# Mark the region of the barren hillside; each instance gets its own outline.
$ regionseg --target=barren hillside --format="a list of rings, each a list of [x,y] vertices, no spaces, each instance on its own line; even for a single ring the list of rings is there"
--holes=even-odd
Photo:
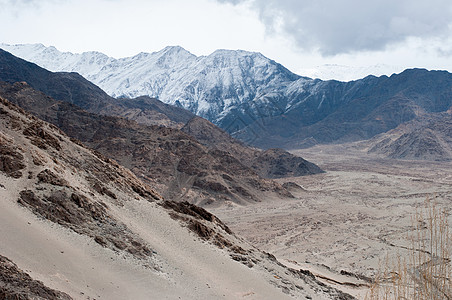
[[[1,268],[7,270],[0,278],[0,294],[10,298],[33,299],[40,297],[51,299],[167,299],[239,299],[284,299],[289,297],[324,299],[351,299],[349,296],[321,284],[311,277],[297,270],[284,267],[270,254],[260,251],[236,236],[217,218],[203,209],[186,202],[178,203],[163,200],[161,196],[129,171],[110,159],[70,138],[53,125],[40,120],[7,101],[0,99],[0,241]]]

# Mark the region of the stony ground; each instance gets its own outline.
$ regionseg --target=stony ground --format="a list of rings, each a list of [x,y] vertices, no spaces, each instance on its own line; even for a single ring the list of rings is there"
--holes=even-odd
[[[439,206],[449,211],[452,209],[452,178],[450,162],[431,162],[391,160],[365,154],[365,150],[355,145],[344,146],[322,146],[294,152],[317,164],[328,173],[323,174],[285,179],[279,182],[293,181],[304,189],[293,188],[292,193],[297,196],[297,200],[281,201],[267,201],[243,208],[231,205],[212,211],[219,217],[233,230],[260,248],[275,254],[277,258],[309,270],[318,275],[329,278],[326,282],[339,286],[333,281],[354,283],[342,285],[345,289],[361,298],[365,294],[366,278],[374,275],[385,260],[398,254],[402,256],[407,254],[406,247],[410,246],[407,237],[412,231],[413,219],[417,207],[422,207],[427,198],[435,200]],[[358,276],[343,276],[353,274]]]

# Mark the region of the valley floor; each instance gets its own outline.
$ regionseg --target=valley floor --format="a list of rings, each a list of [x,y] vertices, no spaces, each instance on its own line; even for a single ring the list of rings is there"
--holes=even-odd
[[[417,207],[422,207],[427,198],[434,199],[438,206],[449,212],[452,208],[452,162],[442,162],[408,161],[385,159],[369,155],[355,145],[331,145],[293,151],[295,153],[319,165],[327,173],[310,176],[280,179],[281,183],[291,181],[301,185],[305,190],[293,191],[297,199],[283,202],[277,200],[267,199],[258,204],[245,207],[231,205],[214,209],[213,213],[222,219],[233,231],[242,236],[261,249],[272,253],[281,261],[291,266],[310,270],[320,279],[359,298],[364,298],[368,285],[365,278],[374,276],[387,257],[407,256],[408,236],[412,230],[413,218]]]

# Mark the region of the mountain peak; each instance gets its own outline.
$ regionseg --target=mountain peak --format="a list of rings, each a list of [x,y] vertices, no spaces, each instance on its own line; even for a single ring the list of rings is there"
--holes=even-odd
[[[163,49],[161,51],[166,53],[170,52],[172,53],[177,52],[175,53],[180,52],[190,52],[188,51],[182,47],[178,45],[174,45],[176,46],[167,46]]]
[[[242,57],[250,57],[263,59],[267,60],[271,60],[258,52],[254,52],[243,50],[217,49],[209,55],[207,56],[210,57],[216,57],[220,56],[225,57],[237,57],[235,58]]]

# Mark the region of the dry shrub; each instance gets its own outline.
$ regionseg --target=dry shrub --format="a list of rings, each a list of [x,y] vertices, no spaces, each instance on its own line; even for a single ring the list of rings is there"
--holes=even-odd
[[[399,300],[403,299],[416,300],[439,300],[452,299],[452,282],[451,257],[452,237],[449,231],[449,226],[445,211],[438,208],[435,203],[427,199],[424,208],[417,210],[413,219],[414,233],[409,236],[410,245],[407,257],[398,256],[391,264],[387,258],[386,265],[377,277],[366,298],[370,300],[389,300],[395,299]]]

